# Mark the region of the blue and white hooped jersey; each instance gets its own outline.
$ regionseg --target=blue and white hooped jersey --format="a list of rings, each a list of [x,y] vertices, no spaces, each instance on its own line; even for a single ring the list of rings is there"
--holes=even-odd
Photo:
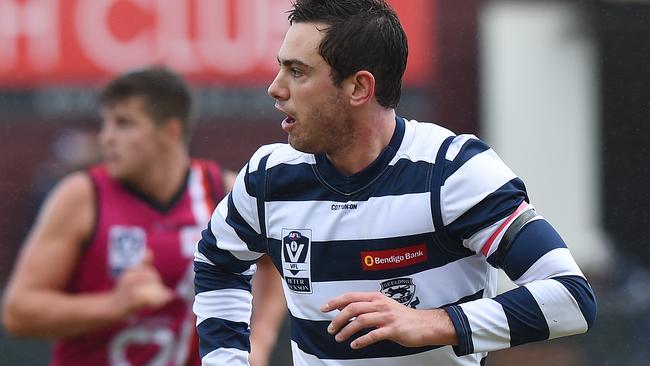
[[[250,281],[257,259],[267,252],[280,272],[291,317],[291,336],[294,365],[372,366],[405,365],[478,365],[488,352],[538,340],[585,332],[593,320],[596,309],[592,291],[561,238],[529,203],[523,182],[504,164],[490,147],[472,135],[456,135],[437,125],[396,118],[396,129],[388,146],[371,166],[351,177],[342,176],[324,156],[300,153],[284,143],[260,147],[239,175],[231,194],[218,205],[195,254],[197,327],[201,341],[201,356],[205,365],[246,365],[250,346],[248,338],[251,307]],[[406,306],[418,309],[444,308],[452,319],[459,337],[459,345],[408,348],[386,340],[359,350],[351,350],[349,341],[338,343],[325,329],[337,312],[323,313],[318,309],[330,299],[348,291],[380,292]],[[496,270],[501,267],[520,287],[496,297]]]

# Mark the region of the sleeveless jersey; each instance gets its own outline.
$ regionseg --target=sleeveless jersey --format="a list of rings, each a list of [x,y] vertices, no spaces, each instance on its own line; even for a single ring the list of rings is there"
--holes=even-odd
[[[94,233],[81,257],[75,273],[68,286],[69,293],[86,293],[107,291],[114,287],[117,277],[121,271],[138,263],[145,249],[149,248],[153,254],[153,263],[166,286],[174,291],[175,297],[171,302],[156,311],[140,312],[129,319],[91,333],[59,341],[55,345],[51,365],[79,366],[84,365],[152,365],[163,366],[200,364],[194,348],[190,353],[192,343],[196,346],[194,331],[194,318],[190,306],[194,296],[192,259],[201,228],[206,225],[216,204],[224,195],[220,167],[214,162],[193,160],[184,184],[168,207],[162,207],[108,175],[106,167],[99,165],[88,170],[95,187],[96,216]]]

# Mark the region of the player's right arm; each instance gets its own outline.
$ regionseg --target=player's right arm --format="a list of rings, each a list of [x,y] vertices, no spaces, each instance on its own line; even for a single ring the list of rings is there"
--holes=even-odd
[[[203,231],[195,256],[195,293],[194,311],[197,316],[197,330],[200,340],[200,354],[203,365],[226,365],[230,366],[247,365],[250,349],[250,322],[252,309],[251,279],[256,269],[256,261],[266,252],[266,239],[264,227],[264,218],[259,213],[258,200],[262,201],[259,194],[265,172],[258,163],[264,160],[272,147],[268,146],[260,149],[238,175],[232,191],[216,208],[207,229]]]
[[[113,291],[83,294],[66,294],[65,289],[80,259],[84,244],[91,234],[94,226],[95,214],[94,189],[89,176],[84,173],[74,173],[62,180],[48,197],[41,210],[34,226],[30,232],[20,254],[6,290],[2,310],[2,320],[7,330],[13,335],[43,338],[59,338],[79,335],[100,328],[125,317],[143,307],[158,307],[171,298],[170,292],[162,286],[157,272],[148,263],[124,272]]]

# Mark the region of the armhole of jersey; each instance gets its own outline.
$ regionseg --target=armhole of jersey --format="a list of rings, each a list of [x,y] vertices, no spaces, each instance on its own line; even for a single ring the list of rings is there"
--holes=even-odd
[[[93,191],[93,205],[94,217],[93,221],[92,228],[88,236],[83,242],[81,247],[81,251],[85,252],[90,245],[95,241],[97,233],[97,229],[99,224],[100,218],[100,190],[97,182],[95,178],[90,169],[89,169],[84,171],[88,178],[90,179]]]
[[[266,168],[267,161],[270,155],[270,154],[263,157],[260,161],[258,165],[257,170],[260,175],[260,179],[257,185],[257,201],[256,199],[257,205],[258,219],[260,227],[260,232],[264,239],[266,248],[266,252],[269,253],[268,242],[268,238],[266,228],[265,207],[266,185],[266,179],[267,175]]]
[[[447,150],[456,136],[453,135],[446,138],[442,143],[437,153],[434,165],[429,169],[433,170],[430,174],[430,203],[434,226],[434,237],[437,237],[440,245],[444,249],[453,251],[447,244],[449,238],[443,222],[441,207],[441,188]]]
[[[205,169],[209,177],[208,181],[211,185],[210,190],[210,195],[212,196],[215,206],[222,200],[226,193],[221,167],[216,162],[212,162],[205,165],[206,169]]]

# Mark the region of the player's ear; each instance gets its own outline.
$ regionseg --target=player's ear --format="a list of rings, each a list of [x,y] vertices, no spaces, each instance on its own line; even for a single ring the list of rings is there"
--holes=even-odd
[[[360,106],[368,102],[374,97],[375,91],[375,77],[368,71],[362,70],[356,72],[345,80],[344,81],[344,88],[347,93],[352,106]]]
[[[172,117],[167,120],[164,125],[165,132],[174,140],[183,140],[184,138],[183,128],[183,124],[181,120],[176,117]]]

